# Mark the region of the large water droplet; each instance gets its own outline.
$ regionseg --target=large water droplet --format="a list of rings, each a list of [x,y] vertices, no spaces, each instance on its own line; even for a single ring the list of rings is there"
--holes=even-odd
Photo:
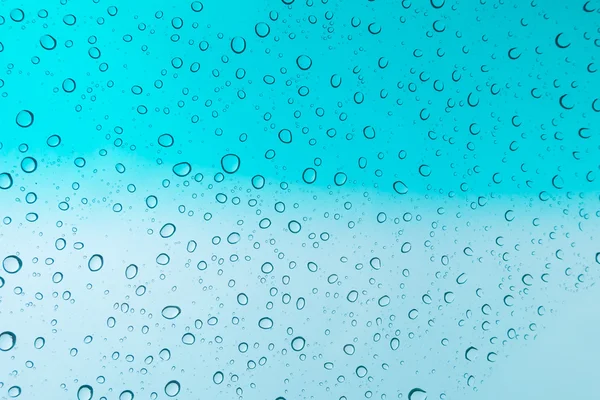
[[[292,341],[291,346],[294,351],[302,351],[304,348],[305,344],[305,340],[303,337],[299,336],[297,337],[295,337]]]
[[[11,174],[4,172],[6,173],[0,173],[0,189],[6,190],[13,186],[13,180]]]
[[[33,124],[34,120],[34,115],[31,111],[27,110],[22,110],[17,114],[16,118],[16,122],[19,127],[23,128],[27,128],[31,126]]]
[[[183,162],[176,164],[173,168],[173,170],[174,174],[180,177],[184,177],[188,175],[191,171],[192,170],[191,165],[187,162]]]
[[[425,391],[419,388],[414,388],[409,392],[408,396],[408,400],[427,400],[427,395]]]
[[[34,158],[30,157],[25,157],[21,162],[21,169],[26,173],[30,173],[34,172],[37,168],[37,162]]]
[[[307,70],[311,68],[312,64],[312,60],[309,56],[305,55],[301,55],[297,58],[296,62],[298,67],[302,70]]]
[[[163,308],[162,312],[162,316],[166,319],[173,319],[177,318],[180,314],[181,313],[181,309],[177,306],[171,305],[172,306],[167,306]]]
[[[403,195],[408,193],[408,187],[401,181],[397,181],[393,184],[393,188],[396,192],[397,193]]]
[[[162,238],[168,238],[172,236],[176,231],[176,227],[175,225],[171,223],[167,223],[161,228],[159,233]]]
[[[17,338],[16,336],[13,332],[7,331],[0,333],[0,351],[6,351],[4,352],[11,350],[16,344]]]
[[[82,385],[78,390],[77,395],[77,399],[80,400],[91,400],[93,397],[93,389],[91,386],[87,385]]]
[[[228,154],[224,156],[223,156],[221,160],[221,164],[222,168],[226,173],[231,174],[237,172],[240,166],[240,158],[235,154]]]
[[[164,390],[166,395],[170,397],[174,397],[178,395],[180,391],[180,384],[179,382],[175,380],[170,380],[165,386]]]
[[[4,259],[2,264],[4,269],[7,273],[14,274],[18,272],[22,267],[22,260],[18,257],[15,255],[9,255]]]
[[[102,256],[98,254],[95,254],[89,259],[88,263],[88,267],[90,271],[95,272],[99,271],[103,266],[104,263],[103,256]]]
[[[51,50],[55,49],[57,45],[57,41],[56,40],[53,36],[46,34],[42,36],[41,36],[39,41],[41,46],[46,50]]]

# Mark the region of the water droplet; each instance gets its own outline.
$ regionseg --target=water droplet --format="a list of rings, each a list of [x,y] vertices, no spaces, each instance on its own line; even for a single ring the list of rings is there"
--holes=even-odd
[[[57,44],[56,40],[53,36],[46,34],[42,36],[41,36],[39,41],[41,46],[46,50],[51,50],[55,49]]]
[[[291,232],[295,234],[299,233],[301,230],[301,225],[298,221],[294,220],[293,220],[288,223],[288,228],[290,231]]]
[[[172,168],[174,174],[180,177],[184,177],[191,173],[192,168],[190,164],[187,162],[182,162],[175,165],[174,164],[173,170]]]
[[[316,181],[317,177],[317,173],[315,169],[313,168],[306,168],[303,173],[302,177],[305,183],[309,184],[313,184]]]
[[[224,172],[229,173],[227,174],[232,174],[238,171],[240,167],[240,158],[235,154],[228,154],[224,156],[223,156],[221,160],[221,166]]]
[[[24,19],[25,15],[22,9],[18,8],[14,8],[16,9],[11,10],[9,16],[10,14],[10,18],[15,22],[22,22]]]
[[[465,351],[465,359],[469,361],[473,361],[476,359],[477,355],[478,349],[472,346]]]
[[[398,194],[403,195],[408,193],[408,187],[401,181],[397,181],[393,184],[393,188]]]
[[[303,350],[305,346],[305,340],[303,337],[299,336],[297,337],[295,337],[292,341],[291,346],[293,350],[298,352]]]
[[[72,93],[76,88],[76,81],[71,78],[67,78],[63,81],[62,86],[63,90],[67,93]],[[55,146],[50,146],[53,147]]]
[[[21,169],[26,173],[33,173],[37,168],[37,161],[32,157],[25,157],[21,162]]]
[[[158,137],[158,142],[160,146],[167,148],[173,146],[174,142],[174,138],[172,135],[168,134],[164,133],[166,134],[163,134]]]
[[[363,129],[363,133],[366,139],[374,139],[376,135],[375,129],[371,126],[367,126]]]
[[[18,257],[15,255],[9,255],[4,259],[2,264],[5,271],[10,274],[14,274],[18,272],[22,267],[22,260]]]
[[[274,324],[271,318],[265,317],[264,317],[259,320],[258,325],[261,328],[266,330],[272,328]]]
[[[302,70],[307,70],[311,68],[312,64],[312,60],[309,56],[305,55],[301,55],[297,58],[296,62],[298,67]]]
[[[31,111],[27,110],[22,110],[17,114],[16,118],[16,122],[19,127],[23,128],[27,128],[31,126],[33,124],[34,120],[34,115]]]
[[[88,267],[90,271],[95,272],[99,271],[103,266],[104,262],[103,256],[102,256],[98,254],[94,254],[89,260],[88,263]]]
[[[46,142],[49,147],[53,148],[59,146],[61,143],[61,137],[58,135],[55,134],[48,137]]]
[[[262,38],[264,38],[268,36],[270,32],[270,28],[268,24],[264,22],[260,22],[255,25],[255,31],[256,35]]]
[[[168,397],[174,397],[178,395],[180,391],[180,384],[179,382],[175,380],[171,380],[166,384],[164,389],[165,393]]]
[[[167,306],[163,308],[162,312],[162,316],[166,319],[170,319],[169,320],[177,318],[180,314],[181,313],[181,309],[177,306],[171,305],[172,306]]]
[[[347,181],[347,175],[341,171],[334,176],[334,183],[338,186],[343,186]]]
[[[8,389],[8,393],[9,397],[14,398],[15,398],[19,397],[22,392],[21,388],[18,386],[13,386]]]
[[[82,385],[78,390],[77,395],[77,399],[80,400],[92,400],[93,396],[93,389],[91,386],[87,385]]]
[[[16,344],[17,338],[15,334],[14,333],[9,331],[5,331],[5,332],[0,333],[0,351],[4,351],[5,352],[11,350]]]
[[[11,188],[13,184],[13,180],[11,174],[4,172],[6,173],[0,173],[0,189],[6,190],[7,189]]]
[[[218,385],[219,384],[221,384],[224,380],[224,375],[221,371],[217,371],[213,376],[213,382]]]
[[[231,48],[234,53],[239,54],[243,53],[246,49],[246,41],[243,37],[237,36],[231,40]]]
[[[170,238],[176,231],[176,227],[175,225],[171,223],[167,223],[161,228],[159,233],[162,238]]]
[[[409,392],[408,396],[408,400],[427,400],[427,395],[425,391],[419,388],[414,388]]]

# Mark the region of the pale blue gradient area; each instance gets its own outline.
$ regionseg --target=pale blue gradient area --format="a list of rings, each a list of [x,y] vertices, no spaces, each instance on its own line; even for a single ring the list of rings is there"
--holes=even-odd
[[[597,371],[595,367],[600,349],[597,336],[600,320],[595,312],[596,306],[600,300],[600,294],[597,287],[587,292],[565,296],[565,302],[561,304],[559,314],[549,320],[544,331],[534,342],[514,353],[494,370],[492,375],[477,393],[472,393],[464,399],[483,399],[530,398],[552,399],[583,398],[594,396],[597,390]]]

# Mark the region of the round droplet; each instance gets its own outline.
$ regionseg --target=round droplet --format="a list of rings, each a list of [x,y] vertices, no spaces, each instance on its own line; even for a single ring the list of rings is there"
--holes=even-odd
[[[334,176],[334,183],[338,186],[343,186],[347,181],[347,175],[341,171]]]
[[[15,398],[19,397],[22,392],[21,388],[18,386],[13,386],[8,389],[8,393],[9,397],[14,398]]]
[[[30,173],[34,172],[37,168],[37,161],[32,157],[25,157],[21,162],[21,169],[26,173]]]
[[[408,187],[401,181],[397,181],[393,184],[393,188],[396,193],[403,195],[408,193]]]
[[[57,42],[55,38],[52,36],[47,34],[42,36],[41,36],[39,41],[41,46],[46,50],[52,50],[56,48]]]
[[[90,271],[95,272],[99,271],[103,266],[104,262],[103,258],[100,254],[95,254],[89,259],[88,263],[88,267]]]
[[[259,37],[264,38],[268,36],[270,32],[270,28],[268,24],[264,22],[260,22],[255,25],[255,32]]]
[[[223,156],[221,160],[221,165],[225,173],[232,174],[238,171],[240,166],[240,158],[235,154],[228,154],[224,156]]]
[[[7,189],[11,188],[13,184],[13,180],[11,174],[4,172],[6,173],[0,173],[0,189],[6,190]]]
[[[187,162],[183,162],[176,164],[172,169],[174,174],[180,177],[184,177],[188,175],[191,171],[192,169],[191,165]]]
[[[286,129],[282,129],[279,133],[278,136],[281,142],[287,144],[291,143],[292,141],[292,133],[290,130]]]
[[[22,267],[22,260],[18,257],[15,255],[10,255],[5,258],[4,259],[2,264],[5,271],[10,274],[14,274],[18,272]]]
[[[272,328],[274,324],[271,318],[265,317],[264,317],[259,320],[258,325],[261,329],[266,329],[264,330],[270,329]]]
[[[366,126],[363,130],[363,135],[368,139],[374,139],[376,135],[375,129],[371,126]]]
[[[156,196],[152,195],[151,195],[146,198],[146,205],[151,209],[155,208],[158,204],[158,200]]]
[[[9,16],[10,14],[10,18],[15,22],[22,22],[24,19],[25,15],[22,9],[16,8],[12,10],[11,10]]]
[[[168,238],[172,236],[176,231],[176,227],[175,225],[171,223],[167,223],[161,228],[159,233],[162,238]]]
[[[408,400],[427,400],[427,395],[425,391],[419,388],[414,388],[409,392],[408,396]]]
[[[23,128],[27,128],[31,126],[33,124],[34,120],[34,115],[31,111],[27,110],[22,110],[17,114],[16,118],[16,122],[19,127]]]
[[[343,348],[344,353],[351,356],[352,355],[355,353],[355,349],[354,345],[350,344],[345,344]]]
[[[305,55],[301,55],[297,58],[296,62],[298,67],[302,70],[307,70],[311,68],[312,64],[312,60],[309,56]]]
[[[231,48],[234,53],[239,54],[243,53],[245,51],[246,47],[246,41],[243,37],[237,36],[231,40]]]
[[[162,316],[166,319],[170,319],[169,320],[177,318],[180,314],[181,313],[181,309],[177,306],[171,305],[172,306],[167,306],[163,308],[162,312]]]
[[[294,351],[302,351],[305,346],[305,340],[303,337],[299,336],[293,339],[291,343],[291,346]]]
[[[132,391],[128,390],[126,390],[122,392],[121,393],[119,396],[119,400],[132,400],[134,399],[134,395]]]
[[[189,333],[185,333],[182,337],[182,343],[186,344],[187,345],[192,345],[194,344],[196,339],[194,335],[193,334],[188,332]]]
[[[62,84],[62,89],[67,93],[72,93],[76,88],[76,83],[72,78],[68,78],[64,80]]]
[[[15,334],[14,333],[9,331],[5,331],[5,332],[0,333],[0,351],[4,351],[5,352],[11,350],[16,344],[17,339]]]
[[[78,390],[77,395],[77,399],[80,400],[91,400],[93,397],[93,389],[91,386],[87,385],[82,385]]]
[[[191,9],[195,12],[199,12],[203,10],[203,4],[199,1],[193,1],[191,4]]]
[[[312,184],[316,181],[317,177],[317,173],[315,169],[313,168],[306,168],[303,173],[302,176],[303,181],[308,184]]]
[[[165,147],[171,147],[174,143],[174,137],[171,135],[166,133],[161,135],[158,138],[158,142],[160,146]]]
[[[252,185],[255,189],[259,190],[263,188],[265,184],[265,178],[261,175],[257,175],[252,178]]]
[[[301,225],[298,221],[294,220],[293,220],[288,223],[288,228],[290,231],[291,232],[295,234],[299,233],[301,230]]]
[[[175,380],[171,380],[166,384],[164,389],[165,393],[168,397],[174,397],[178,395],[180,391],[180,384],[179,382]]]

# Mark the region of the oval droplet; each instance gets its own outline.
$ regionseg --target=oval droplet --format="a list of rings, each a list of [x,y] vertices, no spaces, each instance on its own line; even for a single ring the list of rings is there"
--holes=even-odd
[[[164,307],[161,313],[164,318],[167,319],[171,320],[176,318],[181,314],[181,310],[178,306],[170,305],[172,306],[168,306]]]
[[[102,256],[98,254],[95,254],[89,259],[88,263],[88,267],[92,272],[96,272],[100,270],[103,266],[104,263],[103,256]]]

